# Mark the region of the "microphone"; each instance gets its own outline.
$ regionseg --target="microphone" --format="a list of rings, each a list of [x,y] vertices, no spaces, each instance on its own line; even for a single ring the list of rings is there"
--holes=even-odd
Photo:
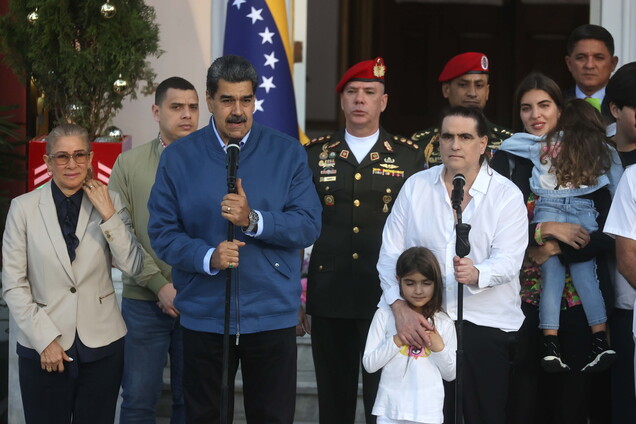
[[[457,211],[458,214],[461,214],[461,205],[463,201],[464,193],[463,188],[466,182],[465,177],[461,174],[456,174],[452,180],[453,188],[451,194],[451,200],[452,208]]]
[[[471,228],[470,224],[462,223],[462,212],[461,205],[463,201],[464,193],[464,186],[466,182],[465,177],[461,174],[456,174],[452,180],[453,188],[451,194],[451,201],[452,207],[456,212],[457,219],[456,232],[456,253],[461,259],[470,253],[469,232]]]
[[[227,179],[228,193],[236,193],[237,191],[236,185],[237,171],[239,163],[239,155],[240,151],[239,142],[241,140],[235,139],[230,139],[226,149],[226,159]]]

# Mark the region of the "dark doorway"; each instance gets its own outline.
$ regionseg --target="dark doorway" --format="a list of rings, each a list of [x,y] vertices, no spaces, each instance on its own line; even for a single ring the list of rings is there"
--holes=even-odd
[[[437,78],[445,63],[456,54],[469,51],[480,51],[488,56],[491,64],[490,95],[485,114],[494,123],[516,130],[513,124],[512,109],[514,90],[523,76],[534,70],[546,73],[564,88],[571,86],[573,82],[564,62],[566,39],[570,32],[578,26],[589,22],[589,2],[573,2],[546,1],[541,4],[535,0],[468,1],[464,4],[422,1],[376,0],[343,0],[340,13],[341,34],[348,34],[340,40],[341,57],[340,74],[352,63],[382,55],[387,65],[387,87],[390,97],[389,106],[382,116],[382,125],[391,132],[409,136],[414,132],[434,125],[440,109],[446,105]]]

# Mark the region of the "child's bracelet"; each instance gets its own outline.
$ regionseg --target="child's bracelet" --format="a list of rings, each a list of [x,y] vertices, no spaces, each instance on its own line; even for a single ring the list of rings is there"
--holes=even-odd
[[[535,229],[534,236],[534,238],[537,244],[540,246],[544,245],[544,241],[541,233],[542,223],[538,223]]]

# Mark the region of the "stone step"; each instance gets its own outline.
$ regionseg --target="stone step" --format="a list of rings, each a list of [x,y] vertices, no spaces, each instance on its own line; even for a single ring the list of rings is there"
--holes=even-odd
[[[296,408],[294,424],[318,424],[318,405],[317,392],[311,347],[311,340],[309,336],[296,338],[298,351],[297,358],[297,387]],[[169,423],[171,399],[169,381],[169,371],[167,367],[164,371],[164,389],[157,408],[158,424]],[[235,401],[234,424],[242,424],[246,423],[243,405],[242,381],[240,368],[235,379]],[[365,422],[362,398],[361,380],[358,386],[358,401],[355,420],[356,424]]]

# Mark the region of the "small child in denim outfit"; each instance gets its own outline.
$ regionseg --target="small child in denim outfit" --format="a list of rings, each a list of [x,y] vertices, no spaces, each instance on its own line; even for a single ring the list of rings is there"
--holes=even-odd
[[[539,197],[536,203],[533,223],[537,223],[534,237],[538,244],[543,244],[541,233],[541,222],[565,222],[579,224],[591,233],[598,230],[597,213],[593,197],[613,195],[623,170],[616,150],[608,142],[603,124],[595,108],[584,100],[575,99],[566,104],[556,128],[543,138],[520,132],[503,142],[500,149],[531,160],[534,165],[530,185],[533,193]],[[606,335],[606,311],[596,275],[596,260],[568,264],[575,288],[581,299],[593,336],[589,363],[581,371],[592,372],[605,370],[614,362],[616,353],[609,348]],[[559,319],[562,293],[564,288],[566,268],[556,254],[541,265],[543,284],[539,309],[540,323],[539,327],[543,329],[545,353],[541,363],[548,372],[568,371],[570,366],[562,362],[558,340]],[[609,190],[610,194],[599,192]]]

